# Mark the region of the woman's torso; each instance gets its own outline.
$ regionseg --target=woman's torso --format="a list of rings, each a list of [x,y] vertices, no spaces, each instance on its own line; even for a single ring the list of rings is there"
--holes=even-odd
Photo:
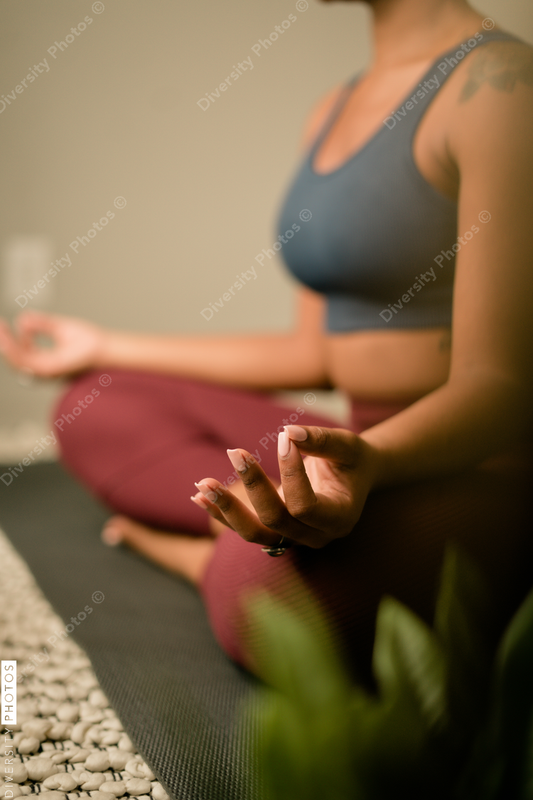
[[[408,329],[386,328],[325,333],[325,353],[331,384],[359,399],[390,400],[414,400],[443,384],[448,376],[451,352],[451,332],[449,324]],[[313,171],[321,175],[333,173],[345,164],[369,142],[384,124],[384,120],[399,107],[409,90],[416,86],[436,59],[432,58],[377,75],[371,72],[362,78],[351,91],[339,115],[314,152],[311,163]],[[414,162],[421,176],[443,198],[456,203],[459,190],[459,176],[447,150],[447,135],[457,102],[469,70],[468,57],[453,70],[448,80],[435,95],[416,128],[412,148]],[[328,118],[337,99],[332,97],[315,121],[317,134]]]

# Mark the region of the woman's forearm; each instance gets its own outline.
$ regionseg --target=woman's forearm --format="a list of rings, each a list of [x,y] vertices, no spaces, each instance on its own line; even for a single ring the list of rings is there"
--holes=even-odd
[[[328,385],[321,341],[296,333],[247,336],[241,335],[197,336],[149,335],[107,331],[95,366],[128,368],[162,372],[229,385],[257,389],[298,388]]]
[[[400,413],[364,432],[361,437],[373,447],[373,487],[393,485],[459,472],[475,465],[490,456],[503,452],[522,442],[528,430],[529,403],[526,392],[509,379],[479,376],[468,380],[451,382],[434,391]]]

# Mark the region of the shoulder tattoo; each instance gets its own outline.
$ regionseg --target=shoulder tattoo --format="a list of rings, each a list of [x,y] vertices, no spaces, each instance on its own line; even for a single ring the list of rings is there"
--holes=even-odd
[[[512,93],[517,83],[522,83],[533,88],[533,49],[526,45],[507,42],[493,42],[480,49],[473,59],[469,71],[467,80],[463,87],[458,102],[466,102],[475,94],[482,85],[486,83],[494,89],[508,93]]]

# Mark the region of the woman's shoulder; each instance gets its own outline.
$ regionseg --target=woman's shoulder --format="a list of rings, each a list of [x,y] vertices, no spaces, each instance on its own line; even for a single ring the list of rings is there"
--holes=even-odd
[[[521,84],[533,89],[533,46],[521,40],[512,39],[490,41],[478,48],[465,63],[463,81],[459,97],[459,102],[466,102],[475,95],[485,86],[500,92],[512,93]]]
[[[457,164],[462,160],[464,168],[471,161],[475,161],[482,151],[487,156],[503,163],[505,158],[531,165],[532,161],[531,139],[533,134],[533,46],[519,40],[507,39],[487,42],[475,52],[469,54],[450,82],[448,109],[450,113],[446,122],[449,150]]]

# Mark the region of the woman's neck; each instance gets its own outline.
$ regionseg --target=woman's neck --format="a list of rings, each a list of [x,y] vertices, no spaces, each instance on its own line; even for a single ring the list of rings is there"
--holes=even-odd
[[[372,0],[370,4],[373,17],[373,56],[370,68],[374,73],[388,70],[415,62],[431,60],[462,39],[482,29],[481,24],[484,18],[467,4],[466,0]]]

